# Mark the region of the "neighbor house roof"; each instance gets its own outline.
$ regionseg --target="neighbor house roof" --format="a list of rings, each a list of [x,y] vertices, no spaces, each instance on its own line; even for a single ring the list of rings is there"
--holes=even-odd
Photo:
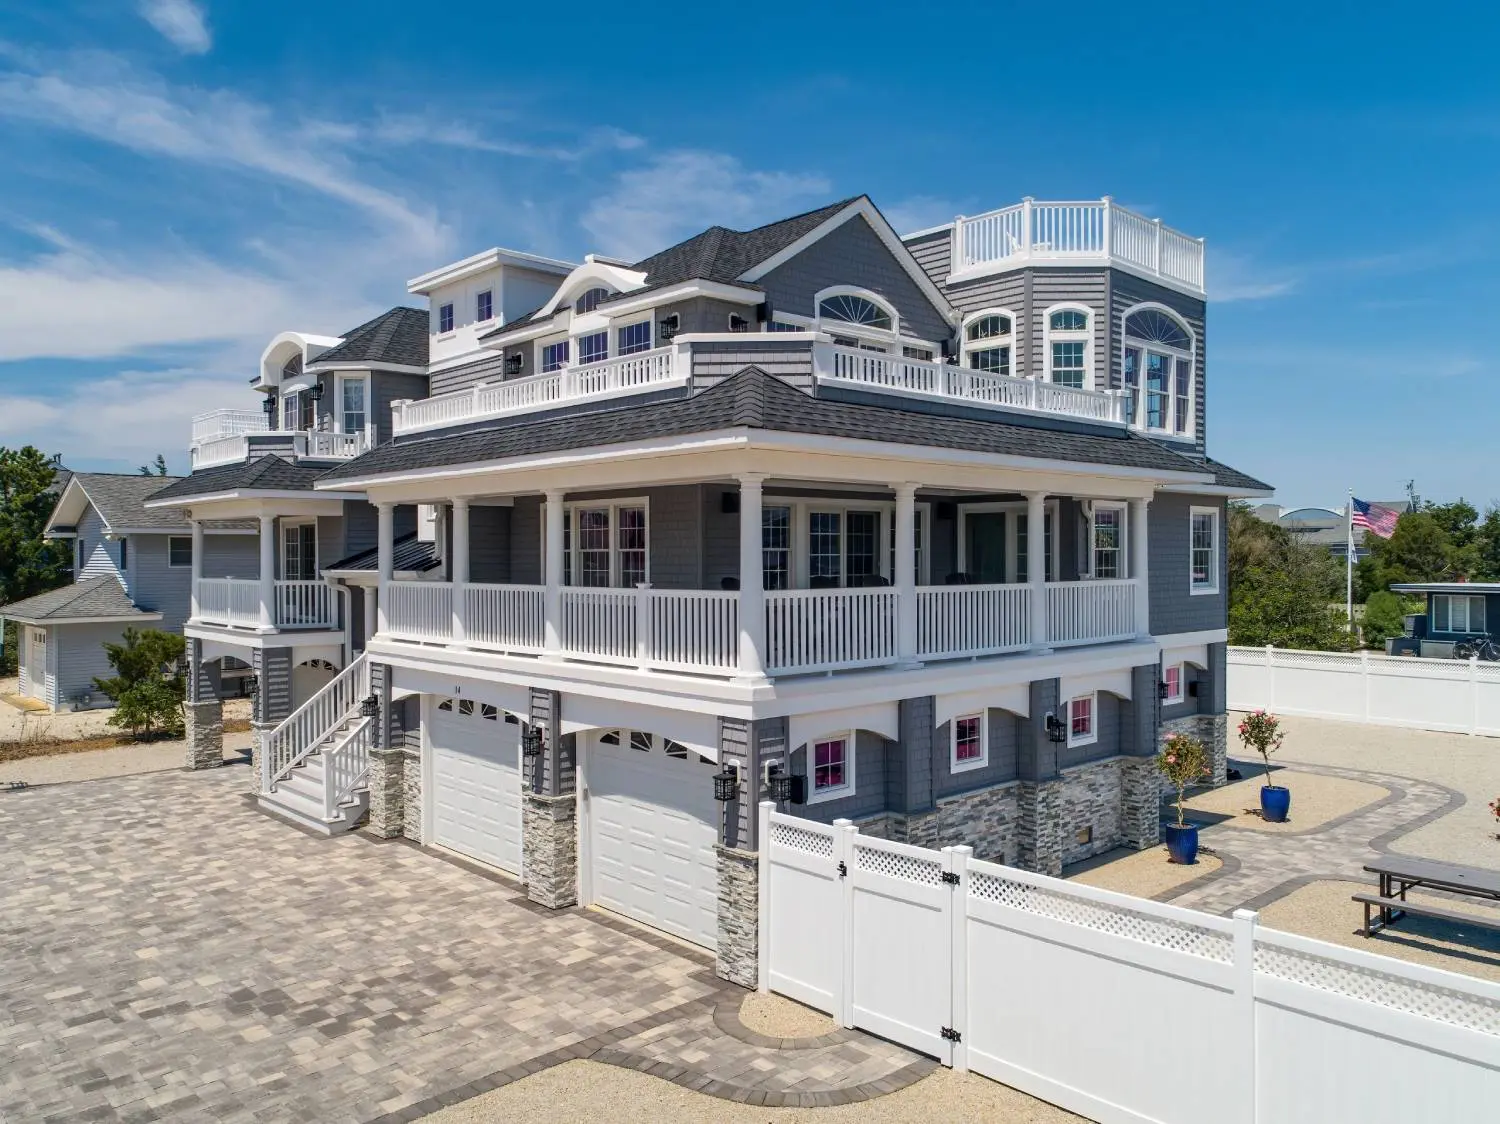
[[[1435,582],[1431,583],[1402,583],[1390,585],[1391,590],[1400,592],[1470,594],[1500,594],[1500,582]]]
[[[419,540],[415,531],[393,540],[393,571],[426,572],[442,564],[437,555],[435,542]],[[378,547],[349,556],[323,568],[329,572],[378,571]]]
[[[425,310],[398,306],[343,334],[343,342],[321,353],[310,363],[309,367],[338,366],[390,365],[424,367],[428,365],[429,316]]]
[[[162,614],[137,609],[126,594],[118,579],[107,575],[66,586],[0,607],[0,617],[36,624],[65,623],[84,620],[158,620]]]
[[[159,530],[166,532],[182,530],[187,526],[180,512],[168,509],[146,509],[145,500],[162,489],[164,482],[178,482],[181,478],[126,474],[79,472],[73,474],[61,493],[47,527],[48,533],[75,526],[91,504],[110,530]]]
[[[1168,472],[1205,474],[1203,466],[1129,431],[1082,433],[995,421],[944,416],[885,406],[815,398],[752,366],[694,396],[544,420],[495,425],[458,434],[389,443],[329,471],[320,481],[324,484],[416,470],[729,429],[746,428],[987,453],[1159,470]]]
[[[150,495],[153,504],[196,496],[215,495],[227,492],[310,490],[314,480],[323,474],[324,468],[285,460],[272,453],[245,461],[205,469],[180,479]]]

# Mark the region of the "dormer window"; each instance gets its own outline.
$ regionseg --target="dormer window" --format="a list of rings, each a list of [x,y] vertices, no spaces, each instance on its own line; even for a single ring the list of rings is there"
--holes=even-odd
[[[1047,379],[1060,385],[1080,389],[1090,388],[1092,381],[1092,348],[1091,315],[1086,308],[1064,307],[1050,310],[1046,313],[1044,353]]]
[[[483,290],[476,295],[476,320],[481,323],[491,320],[493,316],[493,294],[491,290]]]
[[[600,303],[611,295],[608,289],[601,287],[595,287],[586,291],[578,297],[574,304],[574,310],[576,314],[582,315],[594,312]]]
[[[1014,340],[1013,317],[1008,311],[983,311],[968,319],[964,327],[962,347],[962,365],[972,369],[1008,376],[1012,373],[1012,360]]]
[[[447,333],[454,330],[454,305],[450,302],[440,306],[438,312],[438,333]]]

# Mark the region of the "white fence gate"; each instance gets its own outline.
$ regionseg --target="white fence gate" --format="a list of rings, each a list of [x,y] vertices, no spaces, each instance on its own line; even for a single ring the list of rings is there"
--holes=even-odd
[[[830,1013],[843,1025],[861,1027],[1100,1121],[1172,1124],[1317,1124],[1484,1119],[1500,1094],[1500,985],[1261,928],[1249,911],[1228,920],[971,859],[968,847],[934,851],[864,837],[844,820],[830,827],[779,814],[762,804],[760,985]]]
[[[1230,708],[1248,710],[1262,708],[1285,714],[1442,731],[1500,736],[1500,663],[1388,656],[1367,652],[1345,653],[1262,648],[1229,647],[1227,654],[1227,700]]]

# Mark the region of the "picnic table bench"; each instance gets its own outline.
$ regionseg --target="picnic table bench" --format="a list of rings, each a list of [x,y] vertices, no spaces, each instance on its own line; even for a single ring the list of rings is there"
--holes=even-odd
[[[1481,927],[1500,932],[1500,918],[1491,919],[1426,903],[1407,902],[1407,891],[1416,888],[1435,890],[1480,901],[1500,904],[1500,872],[1438,861],[1390,856],[1364,866],[1365,870],[1379,876],[1379,894],[1362,893],[1353,895],[1353,900],[1364,905],[1364,936],[1368,937],[1410,913]],[[1372,923],[1372,910],[1378,910],[1378,919]]]

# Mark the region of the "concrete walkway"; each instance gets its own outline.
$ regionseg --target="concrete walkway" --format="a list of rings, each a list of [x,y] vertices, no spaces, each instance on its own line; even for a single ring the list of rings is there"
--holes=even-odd
[[[709,956],[589,910],[546,911],[529,904],[515,884],[401,842],[378,844],[364,834],[315,839],[256,811],[245,798],[246,770],[233,767],[199,773],[172,772],[0,792],[0,1121],[210,1120],[236,1122],[409,1120],[578,1056],[639,1069],[711,1095],[770,1106],[848,1103],[898,1089],[933,1071],[935,1063],[889,1043],[851,1032],[805,1042],[759,1040],[728,1014],[743,993],[714,978]]]

